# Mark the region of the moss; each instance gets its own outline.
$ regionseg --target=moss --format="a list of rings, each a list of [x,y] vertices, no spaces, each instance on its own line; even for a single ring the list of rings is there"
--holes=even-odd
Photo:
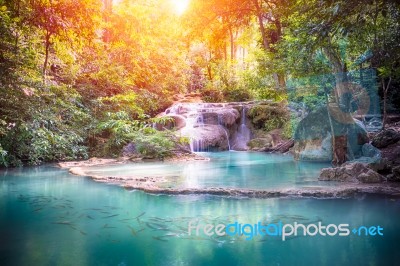
[[[278,128],[282,128],[290,120],[290,116],[288,111],[283,103],[268,103],[252,107],[248,112],[248,116],[256,129],[262,129],[268,131]]]
[[[285,123],[284,128],[283,126],[282,136],[287,139],[291,139],[294,138],[295,131],[300,121],[300,119],[296,117],[292,117],[289,121]]]

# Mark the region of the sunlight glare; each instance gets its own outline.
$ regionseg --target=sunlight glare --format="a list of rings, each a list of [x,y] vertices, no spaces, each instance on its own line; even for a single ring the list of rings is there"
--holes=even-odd
[[[188,6],[189,2],[189,0],[171,0],[172,3],[175,9],[175,11],[178,15],[182,15],[184,13]]]

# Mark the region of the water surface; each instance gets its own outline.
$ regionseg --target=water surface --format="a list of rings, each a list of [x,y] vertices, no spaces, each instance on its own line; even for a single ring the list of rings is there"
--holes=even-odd
[[[119,187],[95,182],[85,177],[72,176],[67,171],[51,167],[38,167],[11,170],[0,173],[0,265],[333,265],[395,265],[400,258],[398,250],[400,238],[400,201],[384,197],[371,197],[356,199],[331,199],[327,200],[282,198],[266,199],[232,198],[202,195],[183,195],[179,196],[153,195],[138,191],[128,191]],[[352,235],[348,237],[296,237],[284,242],[276,238],[256,237],[248,242],[243,237],[208,238],[187,236],[187,222],[195,218],[210,222],[249,222],[281,220],[285,222],[299,222],[348,223],[355,226],[366,225],[379,225],[384,227],[384,237],[371,236],[363,237]]]
[[[318,176],[321,169],[330,166],[328,163],[315,163],[294,161],[291,155],[274,154],[250,152],[229,152],[197,153],[210,158],[210,161],[181,162],[177,163],[168,162],[162,163],[158,162],[150,163],[134,163],[121,165],[107,166],[96,166],[83,168],[88,175],[105,176],[116,176],[120,177],[127,176],[144,177],[148,176],[157,177],[166,177],[173,181],[165,185],[177,188],[203,188],[212,187],[235,188],[264,189],[291,188],[295,188],[315,186],[331,186],[336,184],[333,182],[318,182]]]

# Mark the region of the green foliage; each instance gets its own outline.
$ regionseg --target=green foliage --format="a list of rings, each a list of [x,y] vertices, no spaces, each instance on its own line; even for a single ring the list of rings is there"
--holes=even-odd
[[[116,118],[128,117],[136,119],[141,119],[145,118],[145,114],[144,110],[137,105],[137,99],[138,97],[136,93],[132,91],[129,91],[124,93],[119,94],[109,97],[100,97],[99,100],[102,105],[102,110],[106,112],[109,117],[111,116],[110,112],[117,112],[115,115]]]
[[[143,156],[162,158],[168,155],[172,143],[187,144],[187,138],[174,139],[169,131],[157,132],[151,128],[153,123],[169,128],[173,121],[169,118],[152,118],[172,104],[173,97],[189,88],[200,92],[204,100],[209,102],[246,101],[254,98],[272,100],[283,104],[267,104],[250,110],[248,114],[256,128],[266,130],[283,127],[284,135],[289,137],[297,121],[288,115],[284,103],[288,100],[298,107],[310,111],[325,103],[324,88],[333,88],[342,80],[333,75],[338,72],[352,73],[361,67],[376,69],[389,97],[399,83],[400,5],[394,0],[357,1],[353,0],[320,1],[316,0],[275,1],[208,1],[192,0],[186,15],[179,17],[174,15],[166,1],[157,0],[117,1],[111,6],[106,4],[102,10],[100,0],[72,1],[68,0],[52,1],[0,0],[0,166],[14,166],[24,164],[38,164],[43,162],[86,158],[90,155],[119,156],[123,145],[133,141]],[[330,76],[328,80],[313,77]]]
[[[245,87],[243,87],[236,85],[237,86],[228,87],[227,86],[223,92],[224,99],[228,102],[239,102],[248,101],[252,99],[252,95],[249,90]]]
[[[6,167],[8,166],[8,162],[6,158],[7,152],[8,151],[3,150],[2,146],[1,148],[1,143],[0,145],[0,166],[2,166],[2,165]]]
[[[235,70],[233,66],[227,66],[221,63],[221,64],[214,65],[213,72],[214,70],[214,75],[213,80],[208,82],[205,87],[201,92],[203,99],[207,102],[238,102],[251,100],[253,96],[248,88],[246,83],[241,79],[236,76]]]
[[[248,111],[248,115],[256,129],[262,129],[266,131],[270,131],[274,129],[281,128],[289,121],[290,117],[288,111],[283,103],[272,103],[268,104],[262,105],[257,105],[253,107]]]
[[[145,126],[144,122],[137,120],[132,120],[128,113],[124,111],[118,111],[120,112],[113,113],[107,112],[104,120],[98,123],[97,128],[97,133],[102,136],[108,139],[105,145],[98,148],[96,148],[100,156],[105,156],[109,155],[114,156],[119,156],[122,148],[125,145],[131,140],[133,134],[137,131]]]
[[[133,142],[136,148],[137,152],[145,158],[154,158],[163,159],[168,156],[171,155],[171,151],[175,144],[172,140],[173,136],[170,131],[158,131],[151,128],[145,128],[136,132],[133,136]]]
[[[153,118],[146,120],[133,120],[125,111],[120,111],[116,113],[107,113],[106,119],[97,125],[97,133],[107,139],[106,143],[97,149],[98,155],[105,156],[109,155],[114,156],[120,156],[122,148],[129,143],[133,142],[139,154],[146,157],[153,156],[156,158],[163,158],[169,154],[169,150],[172,146],[170,144],[172,135],[167,131],[158,131],[150,127],[155,123],[165,125],[174,121],[172,117],[165,117]]]
[[[221,91],[221,90],[215,87],[210,83],[205,87],[205,88],[201,90],[202,99],[206,102],[223,102],[223,95]]]
[[[275,88],[265,87],[266,88],[261,88],[256,91],[257,98],[261,100],[272,100],[276,102],[280,102],[283,101],[287,99],[287,93],[281,90],[276,90]]]
[[[283,127],[282,136],[286,138],[287,139],[293,139],[294,137],[295,132],[298,125],[301,120],[301,119],[292,116],[289,121],[286,121]]]
[[[0,146],[8,152],[2,158],[2,165],[7,166],[17,166],[25,162],[31,165],[36,165],[48,161],[57,161],[64,160],[83,159],[88,157],[88,150],[85,144],[86,130],[90,122],[86,109],[82,107],[79,96],[74,90],[63,87],[48,87],[45,94],[38,90],[34,94],[28,97],[35,99],[35,103],[27,106],[28,111],[25,115],[25,120],[15,120],[8,124],[0,141]]]

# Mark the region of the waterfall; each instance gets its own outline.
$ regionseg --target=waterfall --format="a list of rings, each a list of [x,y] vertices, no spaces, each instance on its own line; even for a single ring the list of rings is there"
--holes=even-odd
[[[223,124],[222,117],[222,116],[219,112],[218,115],[218,123],[223,129],[225,133],[227,141],[228,147],[229,152],[231,149],[229,135],[227,130]]]
[[[190,141],[190,147],[192,152],[198,152],[207,151],[205,145],[204,146],[204,141],[201,139],[197,139],[191,138]]]
[[[202,139],[192,138],[191,136],[190,141],[191,152],[200,152],[205,151],[205,147],[204,142]],[[196,116],[195,114],[194,124],[191,126],[194,127],[204,127],[204,118],[203,114],[196,110]]]
[[[198,108],[195,107],[197,106],[193,106],[188,114],[186,121],[186,125],[183,131],[182,130],[183,133],[190,132],[193,128],[198,127],[204,127],[204,118],[203,114],[199,112]],[[198,152],[205,151],[206,146],[205,148],[204,142],[203,140],[198,138],[195,136],[189,136],[190,142],[190,144],[189,142],[191,152]]]
[[[250,139],[250,131],[249,129],[246,125],[246,111],[245,106],[242,106],[241,124],[240,125],[237,133],[236,142],[234,146],[237,150],[246,150],[247,148],[247,143]]]
[[[242,103],[232,103],[228,104],[214,103],[176,103],[165,111],[163,115],[173,117],[177,131],[176,133],[189,139],[189,144],[191,152],[199,152],[213,150],[221,150],[225,149],[234,150],[247,150],[246,145],[250,138],[250,131],[246,125],[246,106]]]

